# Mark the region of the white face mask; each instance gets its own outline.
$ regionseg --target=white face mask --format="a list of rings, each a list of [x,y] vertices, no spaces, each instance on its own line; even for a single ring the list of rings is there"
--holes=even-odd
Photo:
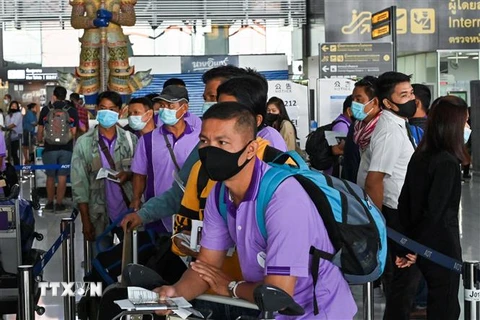
[[[3,100],[5,105],[7,105],[11,102],[7,99],[5,99]]]

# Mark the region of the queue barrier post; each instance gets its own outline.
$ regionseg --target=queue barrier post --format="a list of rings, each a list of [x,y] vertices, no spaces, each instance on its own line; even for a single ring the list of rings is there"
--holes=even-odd
[[[18,310],[19,320],[35,320],[35,314],[34,288],[33,265],[20,265],[17,270],[18,270],[19,279],[18,302]]]
[[[463,273],[464,295],[464,320],[480,320],[480,290],[479,277],[480,263],[477,261],[465,261],[463,264]]]
[[[69,231],[67,235],[62,244],[63,281],[69,283],[75,282],[74,250],[74,234],[75,226],[73,218],[63,218],[61,222],[60,228],[61,233],[68,229]],[[70,296],[66,295],[64,298],[64,320],[76,320],[76,315],[75,296]]]
[[[363,285],[363,320],[373,320],[374,318],[374,289],[373,282],[368,282]]]
[[[87,275],[91,273],[92,269],[92,259],[93,251],[92,242],[88,241],[89,240],[84,239],[83,245],[84,251],[84,274]]]

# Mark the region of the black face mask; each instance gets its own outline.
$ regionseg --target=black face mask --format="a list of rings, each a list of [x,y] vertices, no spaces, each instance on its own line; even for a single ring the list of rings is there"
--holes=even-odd
[[[253,157],[251,159],[247,159],[242,165],[238,166],[238,161],[240,157],[253,140],[252,140],[241,150],[235,153],[228,152],[220,148],[210,146],[198,149],[201,162],[211,180],[218,181],[224,181],[229,179],[239,173],[249,162]]]
[[[270,126],[272,126],[279,118],[279,114],[266,113],[266,124]]]
[[[390,102],[396,105],[399,109],[397,112],[392,110],[391,111],[395,113],[400,117],[409,118],[413,117],[416,111],[416,105],[415,100],[411,100],[403,104],[401,104],[395,103],[391,101]]]

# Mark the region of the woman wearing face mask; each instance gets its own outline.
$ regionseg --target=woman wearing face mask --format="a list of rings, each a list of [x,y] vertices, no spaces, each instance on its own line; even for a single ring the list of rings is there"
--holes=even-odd
[[[9,154],[9,158],[13,160],[13,165],[19,165],[20,163],[19,155],[21,135],[23,131],[23,118],[20,112],[20,107],[17,101],[11,101],[9,107],[4,130],[8,131],[9,139],[10,143]]]
[[[72,189],[74,202],[78,204],[78,208],[81,214],[84,238],[92,242],[110,223],[118,218],[120,214],[125,212],[129,206],[132,198],[132,191],[130,166],[138,139],[129,132],[124,130],[117,124],[122,103],[121,97],[117,92],[107,91],[99,95],[97,103],[97,116],[98,126],[83,135],[78,139],[73,151],[71,173]],[[112,179],[97,179],[98,171],[103,168],[113,170],[120,173],[116,176],[117,182]],[[117,227],[112,231],[121,237],[121,228]],[[107,236],[104,240],[107,247],[112,241]]]
[[[267,105],[266,124],[274,128],[280,132],[286,143],[288,151],[297,149],[297,134],[296,129],[289,117],[286,109],[283,100],[277,97],[272,97],[268,100]]]
[[[467,125],[467,104],[460,98],[453,96],[443,96],[434,101],[429,113],[426,130],[423,139],[410,160],[404,184],[399,198],[398,211],[400,222],[399,231],[416,241],[457,260],[462,260],[462,252],[460,242],[458,213],[461,195],[461,178],[460,163],[469,161],[469,156],[465,149],[464,142],[468,141],[471,131]],[[421,257],[413,265],[401,252],[397,252],[396,265],[390,296],[387,294],[385,319],[409,319],[410,307],[416,292],[417,279],[420,271],[426,279],[428,290],[427,319],[458,319],[460,312],[458,297],[460,275]]]
[[[134,98],[130,100],[128,108],[128,125],[123,128],[135,134],[139,137],[155,129],[154,114],[151,100],[145,97],[143,98]]]

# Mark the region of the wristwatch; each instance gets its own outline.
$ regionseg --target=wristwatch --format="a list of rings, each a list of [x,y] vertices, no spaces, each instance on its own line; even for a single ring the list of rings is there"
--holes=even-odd
[[[228,286],[228,289],[229,293],[232,298],[236,298],[235,293],[234,295],[234,290],[237,285],[237,281],[231,281],[230,283],[229,281],[227,288]]]

